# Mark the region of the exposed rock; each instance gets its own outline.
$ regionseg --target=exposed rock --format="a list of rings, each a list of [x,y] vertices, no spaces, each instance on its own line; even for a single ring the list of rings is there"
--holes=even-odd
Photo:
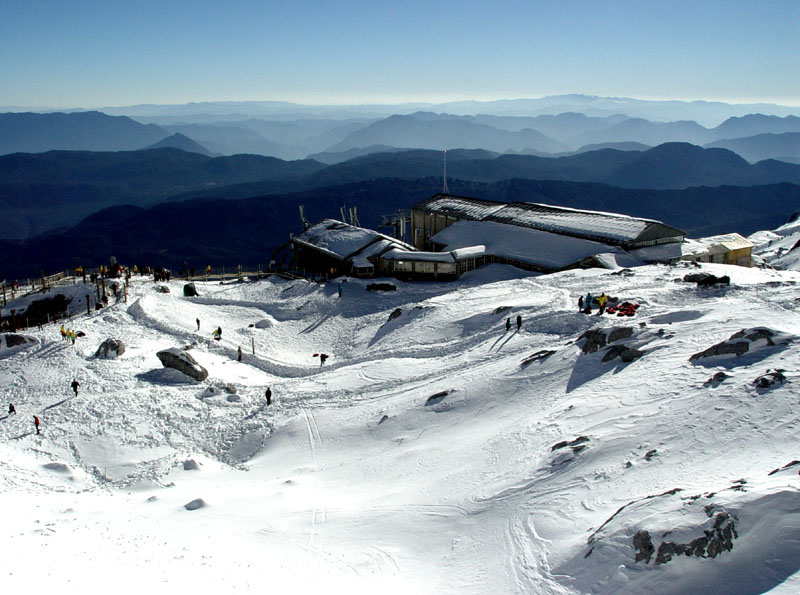
[[[183,295],[186,297],[194,297],[199,296],[199,294],[194,283],[188,283],[183,286]]]
[[[223,386],[223,390],[227,393],[230,394],[237,394],[237,388],[232,383],[228,383]]]
[[[402,314],[402,310],[401,308],[397,308],[390,314],[387,322],[395,319],[401,316]]]
[[[535,361],[540,361],[546,359],[556,352],[552,350],[541,350],[524,359],[521,363],[522,367],[526,366]]]
[[[730,285],[730,278],[727,276],[718,277],[709,273],[704,272],[700,273],[694,273],[685,275],[682,281],[696,283],[698,287],[718,285]]]
[[[239,395],[235,394],[229,394],[226,398],[227,401],[231,403],[236,403],[241,402],[241,398]]]
[[[495,314],[500,314],[506,312],[511,309],[511,306],[499,306],[492,312]]]
[[[4,334],[3,337],[5,341],[5,346],[9,348],[19,346],[35,343],[37,342],[34,338],[23,335],[8,333],[10,334]]]
[[[733,539],[738,538],[734,520],[728,512],[719,512],[714,519],[714,524],[712,530],[704,530],[705,536],[694,539],[689,544],[682,544],[670,542],[662,542],[656,555],[655,566],[669,562],[674,555],[682,555],[706,558],[714,558],[722,553],[733,549]],[[636,537],[634,537],[634,547],[636,544]],[[637,554],[636,561],[640,561]]]
[[[200,498],[193,500],[184,505],[184,508],[189,511],[197,510],[203,508],[207,506],[203,499]]]
[[[199,381],[205,380],[208,376],[207,370],[201,366],[190,354],[177,348],[171,348],[158,352],[156,355],[165,367],[173,368]]]
[[[646,352],[623,345],[612,345],[607,350],[601,361],[603,362],[607,362],[611,361],[617,357],[619,357],[623,362],[628,363],[643,356]]]
[[[274,325],[273,324],[270,320],[266,319],[262,319],[255,323],[255,328],[262,329],[270,328]]]
[[[646,453],[644,457],[646,461],[650,462],[649,461],[658,454],[656,449],[652,449]]]
[[[569,446],[573,447],[573,451],[579,445],[586,443],[591,439],[585,436],[581,436],[571,441],[562,441],[557,443],[551,447],[551,452]],[[582,450],[585,446],[581,448],[578,450]]]
[[[776,369],[771,371],[769,369],[766,374],[760,376],[753,381],[757,388],[764,389],[770,388],[776,385],[782,384],[787,381],[782,369]]]
[[[606,346],[617,341],[631,337],[634,331],[633,327],[609,327],[611,328],[591,329],[582,334],[576,342],[584,341],[582,348],[583,353],[593,353]]]
[[[800,461],[796,460],[794,460],[780,468],[774,470],[769,473],[768,475],[773,475],[781,471],[789,469],[798,465],[800,465]]]
[[[764,327],[753,327],[755,328],[745,329],[733,334],[730,338],[715,345],[701,352],[693,354],[688,361],[694,361],[703,358],[725,355],[731,355],[740,356],[750,351],[752,344],[758,341],[765,341],[767,346],[775,346],[777,341],[782,344],[788,343],[789,338],[785,336],[781,336],[776,332]]]
[[[434,394],[427,398],[425,405],[427,406],[436,404],[443,400],[450,392],[449,390],[445,390]]]
[[[194,470],[199,470],[199,465],[196,461],[192,459],[188,459],[183,462],[183,469],[187,471]]]
[[[160,285],[155,288],[157,292],[167,294],[165,293],[170,293],[170,289],[168,286],[164,285]]]
[[[722,383],[725,379],[729,378],[729,375],[721,371],[717,371],[713,376],[709,378],[704,382],[704,386],[708,386],[711,385],[716,386]]]
[[[126,345],[120,340],[109,338],[104,341],[100,345],[95,353],[95,358],[108,359],[114,359],[125,353]]]
[[[645,530],[640,530],[633,536],[633,544],[636,552],[635,557],[636,562],[643,560],[648,564],[655,552],[649,532]]]

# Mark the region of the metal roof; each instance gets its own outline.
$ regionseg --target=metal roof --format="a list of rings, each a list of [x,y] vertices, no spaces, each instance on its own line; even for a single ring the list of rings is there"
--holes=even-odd
[[[482,220],[497,211],[505,207],[506,203],[446,194],[437,194],[415,205],[413,209],[469,220]]]
[[[354,226],[332,219],[326,219],[295,236],[292,240],[299,244],[305,245],[340,260],[345,260],[365,248],[372,243],[378,240],[384,240],[409,249],[414,249],[404,242],[374,231]]]
[[[534,203],[522,203],[514,202],[487,218],[487,220],[540,230],[593,239],[620,242],[631,242],[641,235],[650,225],[659,223],[657,221],[604,212],[579,210]]]

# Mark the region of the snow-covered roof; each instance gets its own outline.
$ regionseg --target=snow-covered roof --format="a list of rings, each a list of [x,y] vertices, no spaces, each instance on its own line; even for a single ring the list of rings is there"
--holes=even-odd
[[[415,205],[413,209],[450,216],[462,219],[480,220],[505,207],[506,203],[446,194],[438,194]]]
[[[588,211],[565,208],[533,203],[512,203],[492,215],[486,220],[564,234],[623,242],[634,241],[650,225],[658,222],[650,220],[596,211]]]
[[[692,240],[692,246],[697,245],[705,252],[710,252],[714,251],[716,247],[721,247],[729,251],[749,248],[753,248],[755,244],[737,233],[730,233],[721,235],[695,239]]]
[[[431,238],[434,243],[444,245],[446,250],[457,250],[480,244],[484,245],[486,254],[516,260],[547,269],[558,270],[576,263],[585,258],[605,253],[623,253],[621,249],[612,248],[605,244],[529,228],[488,221],[477,222],[469,221],[459,221],[446,228]]]
[[[449,251],[441,252],[408,251],[397,249],[393,249],[382,255],[381,258],[386,260],[401,261],[445,262],[450,263],[456,262],[453,253]]]
[[[351,259],[354,267],[361,268],[367,268],[375,266],[369,259],[380,254],[385,251],[399,244],[387,239],[380,239],[367,246]]]
[[[306,245],[340,260],[344,260],[364,249],[376,240],[387,241],[413,249],[405,243],[372,230],[354,226],[332,219],[325,219],[302,233],[294,236],[293,241],[297,243]]]
[[[683,237],[685,233],[655,220],[635,217],[609,212],[582,210],[536,203],[519,202],[505,203],[445,194],[438,194],[415,205],[413,210],[424,211],[444,215],[464,220],[491,221],[546,231],[614,244],[626,244],[641,240],[641,236],[647,232],[648,240],[663,237]]]

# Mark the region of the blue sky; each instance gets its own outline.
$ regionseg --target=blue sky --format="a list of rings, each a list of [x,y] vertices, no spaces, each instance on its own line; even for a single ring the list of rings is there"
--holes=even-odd
[[[36,107],[93,107],[231,100],[278,100],[316,104],[434,102],[465,99],[491,100],[573,93],[653,99],[696,99],[800,105],[800,0],[723,1],[558,1],[342,1],[161,1],[0,0],[0,105]]]

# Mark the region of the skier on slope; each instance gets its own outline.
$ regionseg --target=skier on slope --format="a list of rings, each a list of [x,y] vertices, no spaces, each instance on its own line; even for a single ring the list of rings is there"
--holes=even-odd
[[[80,385],[76,378],[72,380],[71,386],[76,396],[78,395],[78,388]]]

